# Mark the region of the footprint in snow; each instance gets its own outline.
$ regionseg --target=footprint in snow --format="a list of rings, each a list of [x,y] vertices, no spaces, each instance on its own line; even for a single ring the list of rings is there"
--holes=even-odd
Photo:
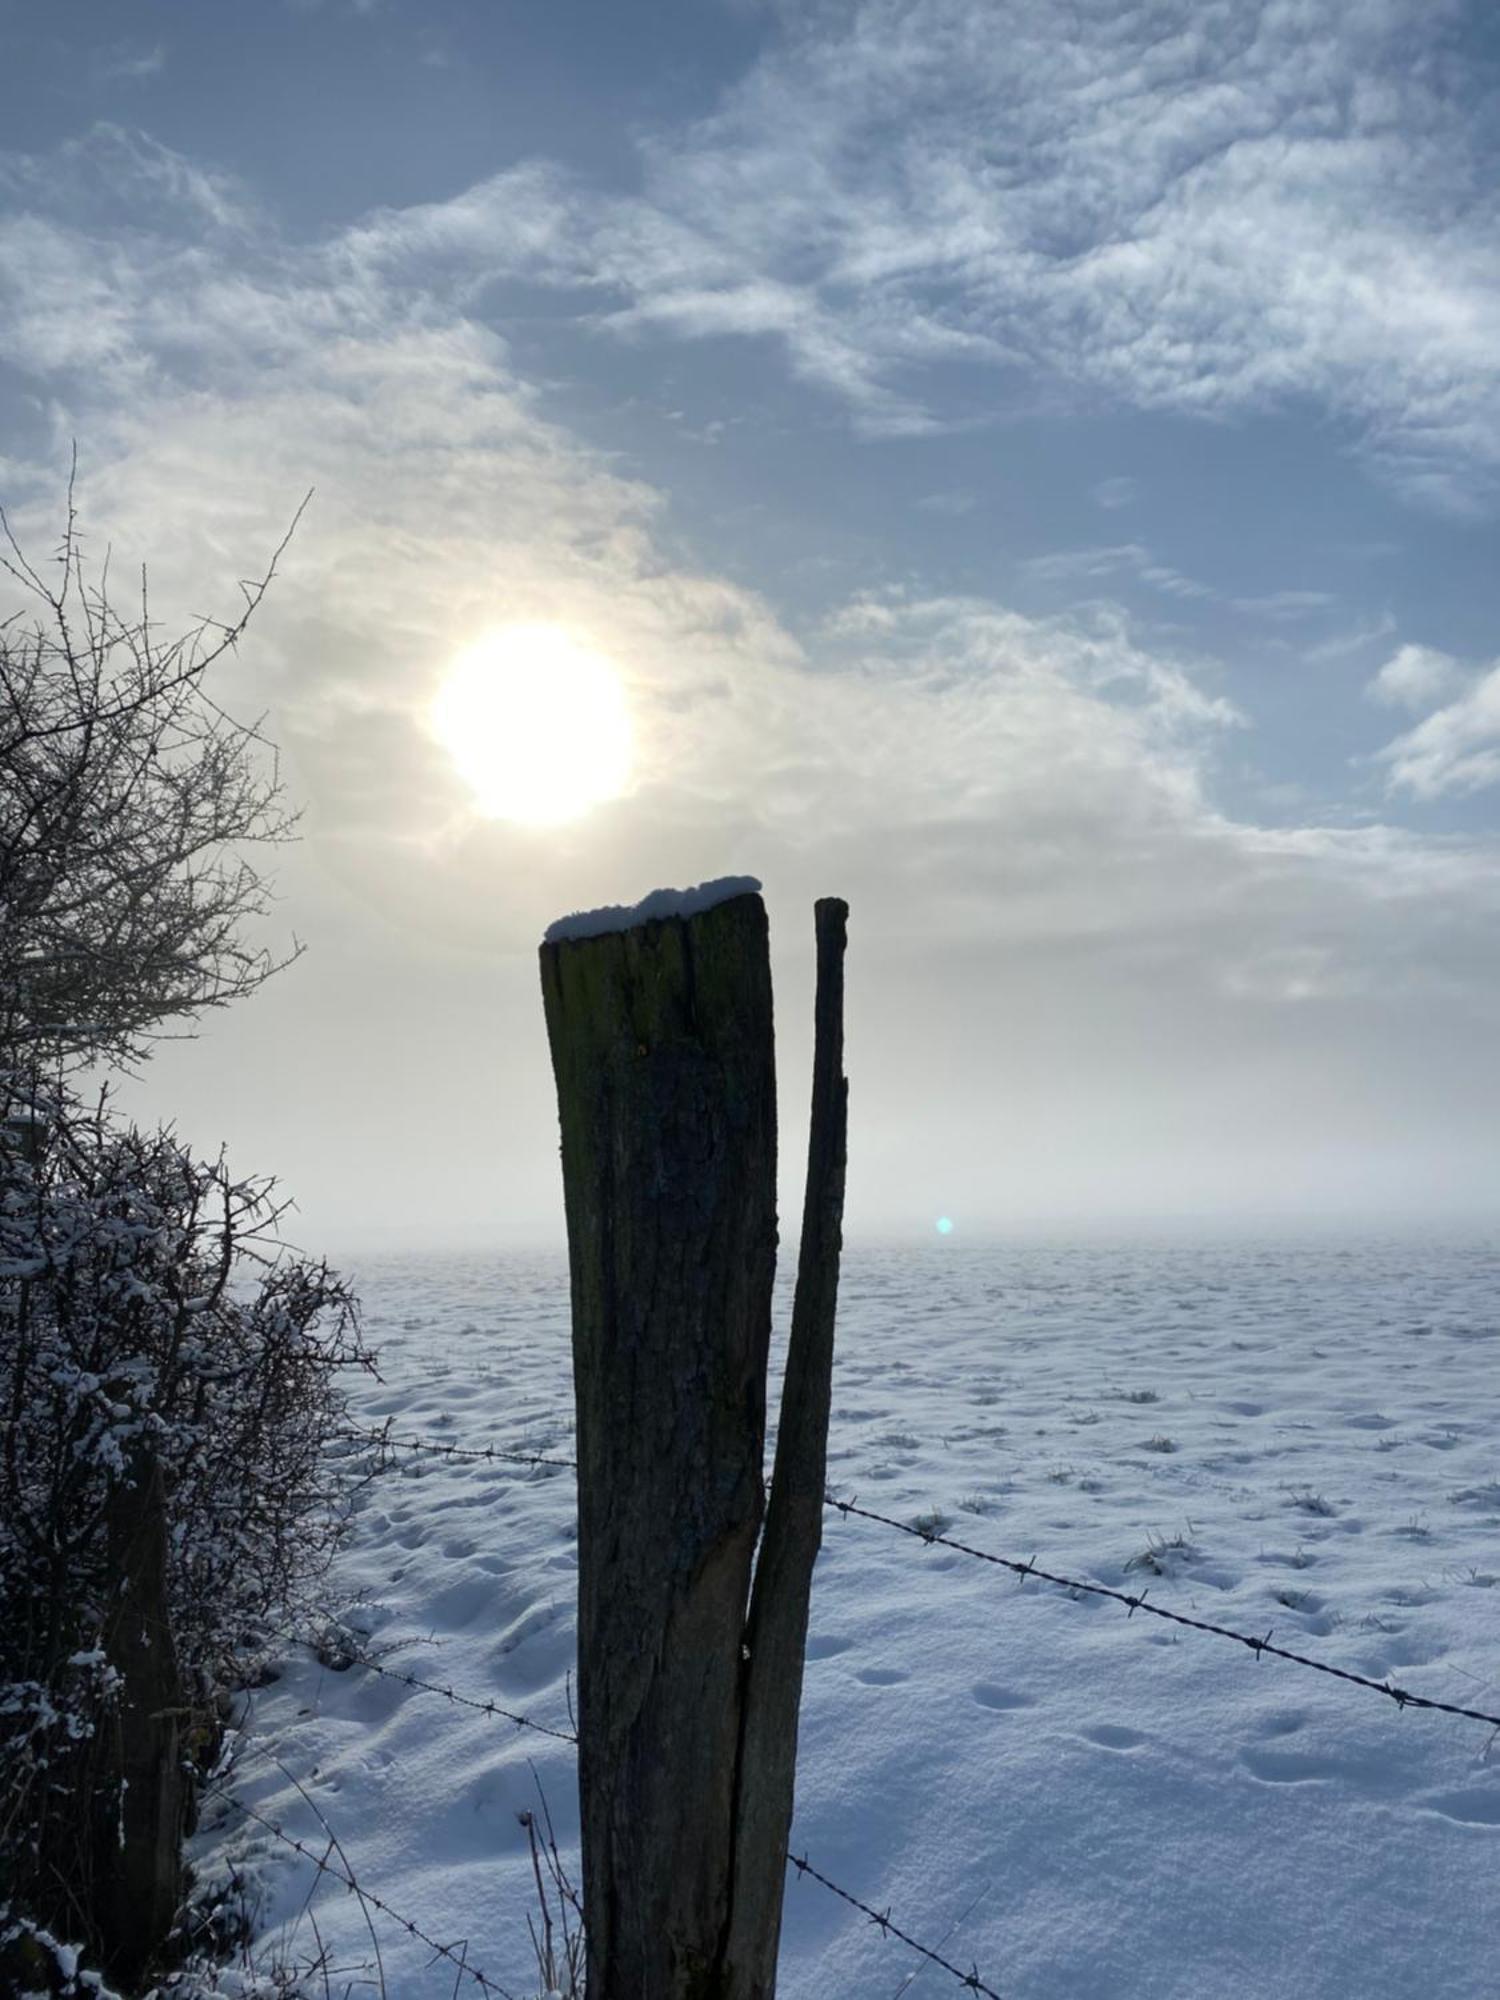
[[[1347,1775],[1345,1767],[1335,1759],[1274,1750],[1249,1748],[1239,1751],[1239,1761],[1252,1776],[1266,1783],[1289,1784],[1329,1781]]]
[[[1266,1716],[1254,1724],[1254,1733],[1265,1739],[1276,1739],[1296,1733],[1304,1727],[1305,1719],[1300,1712],[1286,1711]]]
[[[496,1658],[507,1657],[555,1625],[561,1616],[560,1607],[555,1603],[549,1602],[534,1607],[523,1614],[500,1640],[495,1650]]]
[[[971,1694],[977,1704],[998,1712],[1005,1712],[1035,1706],[1034,1698],[1024,1693],[1004,1688],[990,1682],[979,1682],[972,1687]]]
[[[1289,1749],[1246,1747],[1238,1752],[1238,1762],[1255,1778],[1267,1784],[1288,1785],[1342,1782],[1367,1794],[1389,1794],[1405,1789],[1405,1778],[1395,1769],[1381,1766],[1373,1760],[1358,1761],[1310,1748],[1305,1752]]]
[[[1139,1747],[1147,1741],[1145,1734],[1128,1726],[1104,1723],[1085,1728],[1078,1732],[1084,1739],[1098,1747],[1117,1752],[1127,1752]]]
[[[805,1651],[807,1658],[811,1660],[830,1658],[849,1650],[853,1642],[847,1638],[831,1635],[816,1635],[808,1640]]]

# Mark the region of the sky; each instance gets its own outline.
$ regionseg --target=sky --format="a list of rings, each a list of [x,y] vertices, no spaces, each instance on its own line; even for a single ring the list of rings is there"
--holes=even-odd
[[[257,996],[160,1053],[122,1101],[293,1197],[292,1234],[315,1249],[560,1243],[562,1194],[535,946],[553,916],[727,873],[762,878],[771,919],[783,1112],[783,1236],[794,1235],[807,1109],[812,898],[849,899],[850,1234],[952,1244],[1007,1231],[1469,1227],[1491,1221],[1500,1192],[1497,516],[1500,512],[1500,16],[1477,0],[931,0],[266,0],[252,9],[152,0],[0,0],[0,499],[28,547],[55,542],[73,442],[85,532],[123,570],[144,560],[164,620],[224,608],[313,495],[253,630],[216,691],[276,741],[303,838],[272,858],[280,896],[267,936],[306,952]],[[433,706],[456,655],[513,625],[543,625],[614,664],[630,718],[634,761],[618,795],[559,825],[491,818],[432,727]]]

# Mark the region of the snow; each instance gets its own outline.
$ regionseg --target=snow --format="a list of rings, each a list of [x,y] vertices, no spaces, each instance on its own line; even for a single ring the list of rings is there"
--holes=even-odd
[[[684,890],[655,889],[633,906],[607,906],[562,917],[550,924],[544,935],[544,943],[584,939],[630,929],[648,922],[691,917],[738,896],[759,892],[763,885],[754,877],[724,877]]]
[[[830,1511],[815,1582],[792,1847],[833,1880],[1014,2000],[1201,2000],[1254,1990],[1259,2000],[1489,2000],[1495,1991],[1493,1885],[1500,1854],[1500,1764],[1484,1725],[1414,1711],[1312,1672],[973,1561],[952,1550]],[[1429,1695],[1500,1713],[1500,1352],[1491,1249],[986,1249],[951,1238],[925,1249],[846,1256],[829,1460],[835,1491],[903,1521],[926,1520],[977,1546],[1112,1586]],[[252,1702],[234,1784],[240,1799],[323,1852],[321,1813],[361,1882],[518,1996],[538,1991],[525,1923],[536,1898],[519,1814],[544,1795],[576,1866],[572,1747],[355,1666],[334,1672],[300,1648]],[[379,1663],[567,1729],[574,1640],[573,1480],[567,1469],[412,1456],[370,1488],[339,1581],[361,1600],[346,1615]],[[567,1274],[562,1260],[381,1260],[361,1272],[385,1381],[360,1388],[360,1418],[473,1448],[570,1452]],[[962,1989],[812,1881],[787,1884],[781,2000],[862,1994],[924,2000]],[[308,1866],[239,1814],[211,1803],[193,1857],[209,1879],[247,1861],[266,1892],[263,1952],[310,1950]],[[455,1975],[374,1911],[389,2000],[451,1994]],[[326,1881],[311,1908],[341,1966],[373,1958],[358,1900]]]

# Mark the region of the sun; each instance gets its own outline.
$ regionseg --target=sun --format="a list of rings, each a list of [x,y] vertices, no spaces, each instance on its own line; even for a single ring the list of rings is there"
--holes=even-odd
[[[430,726],[471,788],[480,814],[532,826],[561,825],[620,793],[630,778],[633,733],[624,689],[616,667],[560,625],[518,622],[493,629],[455,656],[431,707]]]

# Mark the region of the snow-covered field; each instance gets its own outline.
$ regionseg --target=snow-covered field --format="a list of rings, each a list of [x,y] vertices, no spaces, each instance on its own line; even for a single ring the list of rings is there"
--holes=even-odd
[[[793,1847],[834,1880],[1015,2000],[1490,2000],[1500,1988],[1500,1748],[1483,1725],[1406,1709],[1358,1688],[1002,1571],[865,1521],[830,1515],[815,1584]],[[972,1544],[1124,1588],[1426,1694],[1500,1713],[1500,1256],[1494,1247],[976,1248],[952,1240],[924,1249],[846,1255],[829,1470],[839,1492],[906,1521],[938,1514]],[[332,1672],[301,1649],[253,1700],[234,1784],[238,1799],[323,1850],[330,1827],[360,1881],[519,1997],[537,1986],[524,1923],[535,1898],[519,1814],[544,1792],[566,1850],[577,1841],[571,1747],[360,1668]],[[370,1490],[336,1582],[377,1661],[567,1730],[575,1571],[571,1473],[411,1455]],[[469,1446],[570,1450],[566,1272],[550,1260],[366,1260],[359,1273],[385,1381],[359,1388],[359,1418]],[[331,1990],[372,1991],[374,1948],[357,1900],[314,1873],[251,1820],[216,1804],[196,1845],[208,1875],[246,1857],[265,1886],[263,1949],[293,1959],[320,1934],[344,1969]],[[815,1883],[789,1882],[781,1984],[784,2000],[962,1991]],[[373,1911],[389,2000],[454,1994],[456,1973]]]

